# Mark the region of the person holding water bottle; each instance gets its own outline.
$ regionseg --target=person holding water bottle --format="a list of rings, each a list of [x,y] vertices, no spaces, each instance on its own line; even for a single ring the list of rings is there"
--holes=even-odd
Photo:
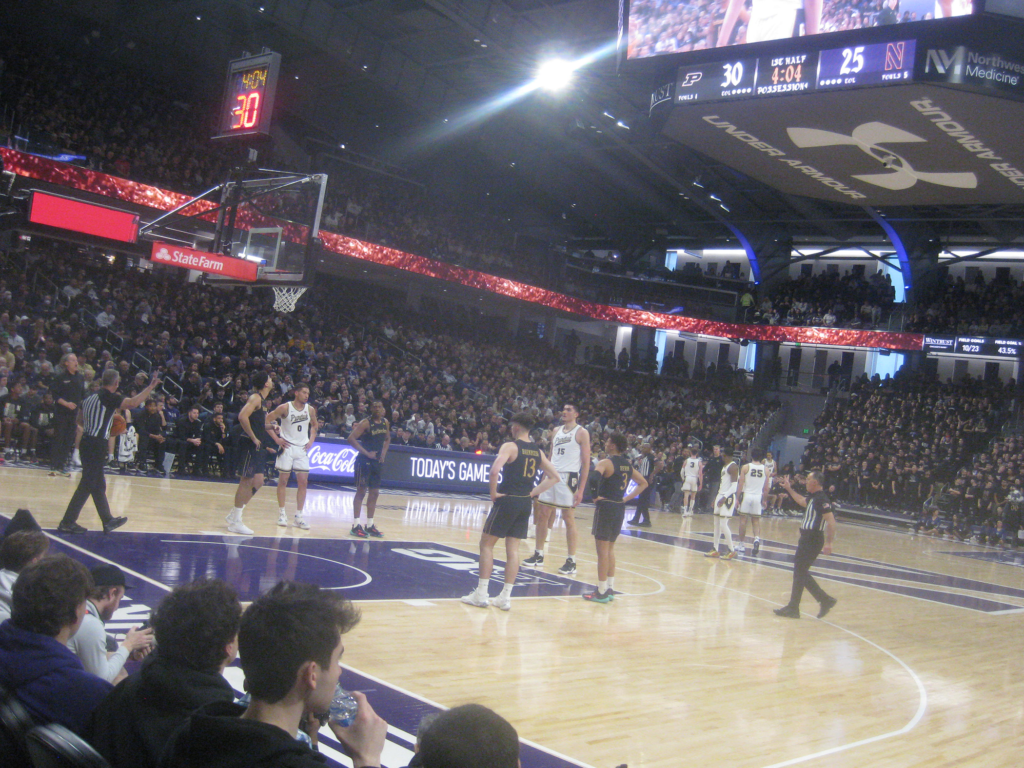
[[[203,707],[193,714],[171,739],[160,764],[165,768],[210,768],[253,767],[323,768],[327,760],[299,739],[300,723],[306,714],[331,712],[329,726],[357,768],[378,768],[389,724],[376,714],[363,693],[339,691],[340,663],[344,649],[343,636],[359,622],[359,612],[346,598],[313,585],[283,581],[248,606],[242,617],[238,638],[238,650],[249,700],[248,705],[220,702]]]

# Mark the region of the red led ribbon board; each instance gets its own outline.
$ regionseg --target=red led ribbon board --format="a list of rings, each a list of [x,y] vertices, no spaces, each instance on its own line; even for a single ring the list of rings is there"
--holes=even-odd
[[[511,280],[451,265],[321,230],[320,236],[327,251],[456,283],[600,320],[725,338],[916,351],[923,350],[923,334],[827,328],[750,325],[725,323],[602,305]],[[189,196],[0,147],[6,167],[20,175],[96,193],[166,211],[189,200]],[[269,220],[252,211],[239,212],[237,226],[244,228],[273,225]],[[291,223],[284,228],[283,236],[295,242],[304,242],[306,228]],[[214,204],[203,199],[189,208],[208,211]],[[202,216],[213,221],[213,213]]]
[[[139,215],[45,193],[34,190],[29,211],[29,222],[124,242],[135,243],[137,238],[139,225]]]
[[[167,243],[154,242],[152,247],[151,262],[209,273],[240,280],[254,282],[258,275],[258,265],[253,262],[235,258],[231,258]]]

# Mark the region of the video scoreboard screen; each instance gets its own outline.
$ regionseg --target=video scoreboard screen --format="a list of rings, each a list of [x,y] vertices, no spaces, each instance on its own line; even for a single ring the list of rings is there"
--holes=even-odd
[[[877,2],[854,4],[846,0],[822,0],[816,3],[787,0],[724,0],[712,3],[707,0],[630,0],[628,11],[619,23],[626,40],[626,60],[638,60],[667,55],[723,50],[772,41],[824,36],[826,47],[828,34],[880,27],[894,27],[897,23],[916,22],[925,25],[943,24],[946,19],[970,15],[974,11],[972,0],[881,0]],[[1023,0],[997,0],[1011,9],[999,12],[1014,13]]]
[[[678,70],[675,94],[675,103],[697,102],[791,94],[860,86],[912,82],[916,44],[913,39],[874,44],[848,46],[841,48],[741,59],[682,67]]]

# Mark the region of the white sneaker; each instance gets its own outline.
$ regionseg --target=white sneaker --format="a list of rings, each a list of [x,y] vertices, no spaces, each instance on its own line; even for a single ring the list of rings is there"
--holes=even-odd
[[[746,551],[746,547],[742,544],[739,544],[734,547],[734,551],[742,553]]]
[[[254,531],[245,525],[240,518],[232,518],[229,514],[229,517],[227,529],[233,533],[250,536],[253,535]]]
[[[295,515],[293,525],[298,528],[305,530],[309,530],[310,526],[303,517],[299,515]]]
[[[287,527],[289,523],[288,522],[288,517],[286,512],[281,511],[277,521],[277,525],[283,527]]]
[[[479,596],[476,590],[462,597],[461,602],[478,607],[487,607],[489,604],[488,598]]]
[[[510,597],[499,595],[489,600],[489,604],[504,611],[509,611],[511,607]]]

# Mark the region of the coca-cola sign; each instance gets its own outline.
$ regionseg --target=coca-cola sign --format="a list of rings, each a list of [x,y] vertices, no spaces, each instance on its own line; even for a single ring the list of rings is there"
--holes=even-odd
[[[355,449],[345,444],[316,442],[308,452],[310,474],[322,476],[326,479],[339,480],[350,480],[354,478],[354,467],[355,459],[358,454]]]

